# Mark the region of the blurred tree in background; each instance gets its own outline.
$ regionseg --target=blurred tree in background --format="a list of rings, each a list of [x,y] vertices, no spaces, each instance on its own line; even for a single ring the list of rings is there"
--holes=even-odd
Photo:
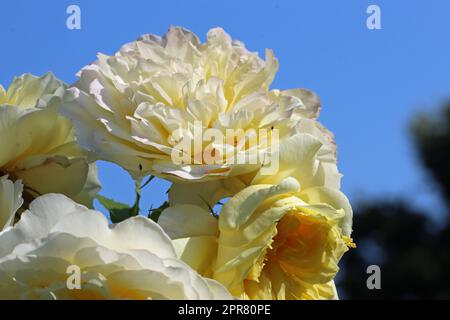
[[[341,274],[338,279],[338,285],[344,299],[450,299],[450,156],[450,102],[435,115],[419,115],[411,125],[411,134],[421,162],[430,175],[430,183],[434,183],[446,205],[446,216],[442,224],[438,225],[430,218],[436,208],[427,208],[428,212],[421,212],[413,208],[404,201],[376,202],[366,202],[355,208],[353,236],[358,248],[347,253],[341,261]],[[366,281],[369,276],[365,269],[372,264],[380,265],[381,271],[381,290],[369,290],[366,285]]]

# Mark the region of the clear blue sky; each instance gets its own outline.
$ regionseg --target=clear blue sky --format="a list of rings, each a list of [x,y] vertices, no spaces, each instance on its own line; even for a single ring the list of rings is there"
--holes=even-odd
[[[320,120],[335,133],[339,148],[339,167],[344,174],[343,189],[354,203],[368,196],[401,196],[420,206],[434,204],[433,193],[418,165],[408,137],[408,123],[417,111],[432,109],[450,95],[450,41],[448,24],[450,20],[450,1],[365,0],[253,1],[199,1],[139,1],[135,0],[113,1],[96,0],[74,1],[57,0],[33,1],[3,0],[0,6],[0,84],[8,85],[14,75],[30,72],[39,75],[50,71],[68,83],[75,82],[75,73],[83,66],[94,60],[97,52],[112,54],[122,45],[145,33],[164,34],[170,25],[181,25],[195,32],[203,39],[210,27],[221,26],[236,39],[242,40],[251,50],[263,53],[265,48],[272,48],[281,63],[273,88],[307,87],[315,91],[321,96],[323,107]],[[103,194],[128,203],[133,202],[133,184],[125,172],[113,165],[100,164],[100,177],[104,184]],[[151,203],[160,204],[169,184],[158,181],[145,191],[143,204],[148,207]],[[382,14],[382,30],[367,30],[366,25],[366,9],[369,4],[380,5]],[[68,30],[66,26],[66,7],[75,3],[81,7],[82,30]]]

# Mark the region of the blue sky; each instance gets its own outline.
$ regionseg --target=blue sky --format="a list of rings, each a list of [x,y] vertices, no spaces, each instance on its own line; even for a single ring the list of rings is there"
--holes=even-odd
[[[309,88],[318,93],[322,101],[321,122],[334,132],[339,146],[339,166],[344,175],[343,188],[354,204],[367,197],[404,197],[417,206],[436,205],[434,194],[418,164],[408,136],[408,123],[417,112],[432,110],[441,102],[450,97],[450,38],[448,34],[448,22],[450,18],[450,0],[418,1],[399,0],[395,1],[366,0],[350,1],[313,0],[307,1],[184,1],[108,1],[100,0],[70,1],[58,0],[36,1],[10,0],[2,2],[0,9],[0,84],[9,85],[13,76],[28,72],[38,75],[50,71],[69,84],[75,81],[75,74],[80,68],[94,60],[97,52],[112,54],[122,45],[146,33],[164,34],[170,25],[181,25],[195,32],[203,39],[210,27],[221,26],[236,39],[244,41],[249,49],[263,53],[265,48],[273,49],[280,62],[280,68],[272,87],[284,89],[298,87]],[[133,201],[133,183],[124,171],[114,165],[100,163],[100,177],[104,184],[103,194],[128,203]],[[156,181],[144,191],[143,206],[162,203],[168,183]],[[368,30],[366,26],[366,9],[371,3],[381,7],[382,30]],[[81,30],[67,30],[66,25],[66,9],[71,3],[81,7]]]

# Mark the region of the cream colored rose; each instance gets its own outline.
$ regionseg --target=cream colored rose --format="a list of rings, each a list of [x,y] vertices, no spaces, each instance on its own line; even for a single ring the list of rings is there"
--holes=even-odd
[[[0,176],[7,174],[12,181],[22,180],[24,185],[23,196],[27,204],[39,195],[52,192],[63,193],[88,205],[92,205],[92,197],[99,188],[96,172],[95,164],[89,165],[86,152],[81,149],[75,140],[74,132],[70,121],[58,114],[62,103],[73,98],[62,81],[56,79],[51,73],[39,78],[28,73],[15,79],[6,91],[0,85]]]
[[[224,287],[214,280],[203,278],[187,265],[176,258],[175,250],[169,238],[158,225],[149,219],[140,216],[131,218],[117,225],[109,226],[107,220],[101,213],[77,204],[63,195],[50,194],[38,198],[31,203],[29,210],[24,212],[20,220],[15,226],[0,233],[0,299],[7,299],[231,299],[232,297]],[[79,288],[67,285],[76,285],[76,281],[71,282],[69,278],[78,267],[81,277]]]
[[[339,259],[347,250],[347,246],[354,246],[348,234],[343,233],[343,226],[351,215],[351,208],[346,198],[339,191],[321,187],[308,189],[301,191],[298,182],[292,178],[287,178],[277,185],[255,185],[244,190],[224,206],[219,221],[219,242],[217,259],[214,265],[214,277],[226,286],[235,295],[253,299],[330,299],[337,298],[333,280],[338,270]]]
[[[15,214],[20,207],[22,206],[23,202],[22,194],[23,186],[21,181],[17,181],[13,182],[9,180],[7,176],[2,176],[4,177],[0,177],[0,231],[7,227],[11,226],[13,223]]]
[[[98,60],[79,71],[79,80],[72,89],[76,97],[75,102],[65,104],[64,113],[73,120],[80,143],[102,159],[115,162],[127,170],[136,178],[151,174],[177,181],[204,181],[245,174],[254,171],[270,161],[270,156],[282,140],[298,131],[297,122],[301,118],[314,119],[318,116],[319,104],[317,96],[306,90],[297,89],[282,91],[268,89],[279,66],[271,50],[266,50],[266,61],[262,60],[256,53],[249,52],[241,42],[234,41],[220,28],[211,29],[207,35],[207,41],[203,43],[191,32],[181,28],[171,28],[165,36],[146,35],[134,42],[125,45],[114,56],[98,55]],[[239,161],[239,156],[248,156],[251,161]],[[214,139],[221,133],[222,139]],[[194,141],[200,141],[197,149]],[[233,129],[233,134],[226,135]]]
[[[179,205],[166,209],[160,217],[159,223],[168,233],[174,241],[179,257],[201,273],[219,281],[235,296],[247,299],[336,299],[337,295],[333,280],[338,270],[338,262],[349,246],[353,246],[349,233],[343,231],[351,227],[351,208],[345,196],[337,190],[321,187],[317,187],[301,190],[300,185],[294,178],[288,178],[276,185],[259,184],[247,187],[229,200],[223,207],[218,218],[212,217],[208,211],[193,205]]]

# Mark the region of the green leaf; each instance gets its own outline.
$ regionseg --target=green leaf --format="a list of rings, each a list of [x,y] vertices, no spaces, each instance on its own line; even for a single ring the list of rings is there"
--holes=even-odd
[[[96,198],[100,203],[104,207],[109,211],[111,220],[114,223],[118,223],[131,217],[138,215],[139,211],[139,205],[140,195],[136,192],[136,201],[132,208],[129,205],[122,203],[116,201],[100,195],[97,195]]]
[[[121,209],[130,208],[130,206],[126,204],[118,202],[112,199],[105,197],[101,195],[97,195],[96,198],[100,203],[100,204],[108,210],[115,209]]]
[[[148,218],[152,219],[153,221],[157,222],[162,212],[168,207],[169,207],[169,203],[170,202],[166,201],[159,207],[154,209],[151,208],[149,211]]]
[[[134,216],[133,211],[134,211],[133,208],[127,208],[125,209],[114,209],[110,210],[110,217],[112,222],[114,223],[118,223],[123,221],[133,216]]]

